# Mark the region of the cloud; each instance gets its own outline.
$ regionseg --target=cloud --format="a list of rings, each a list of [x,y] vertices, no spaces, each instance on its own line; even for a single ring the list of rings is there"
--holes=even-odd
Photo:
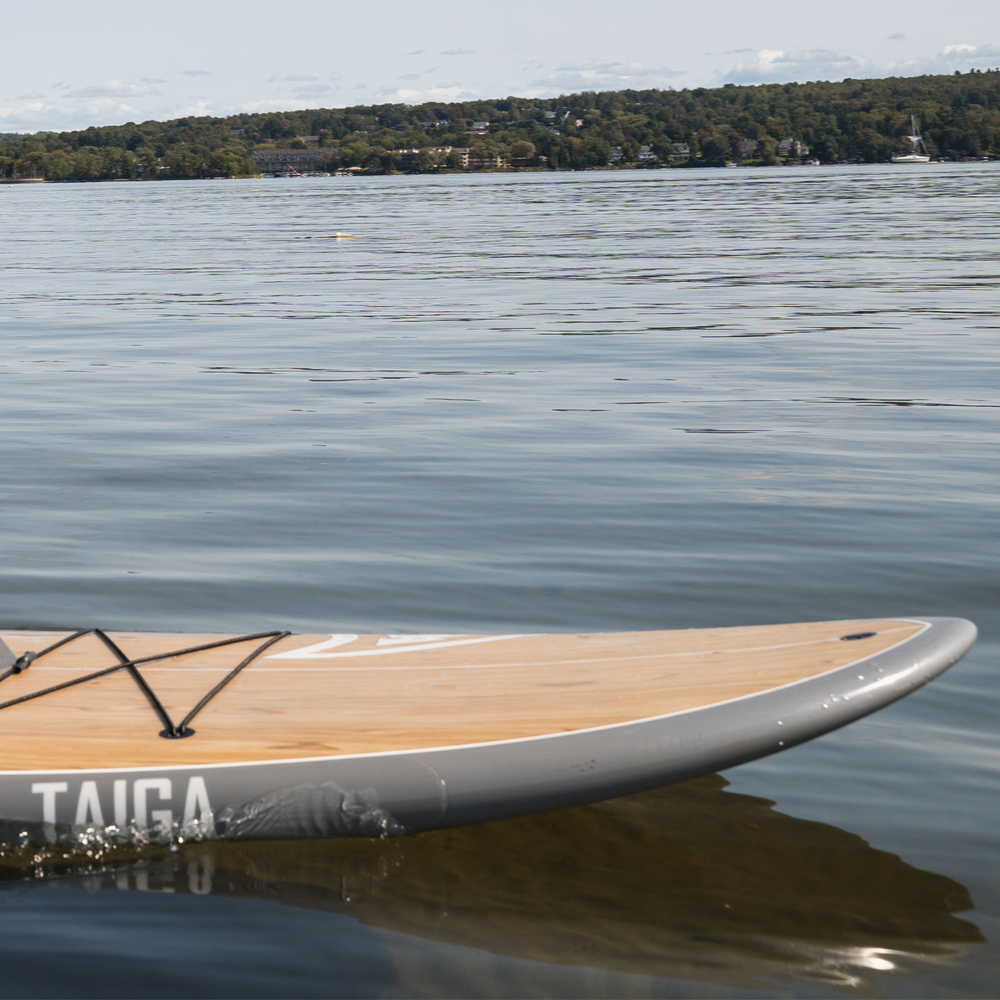
[[[440,68],[436,66],[432,67],[427,69],[428,70],[423,71],[425,75],[428,74],[435,72]]]
[[[440,55],[449,56],[458,56],[470,54],[474,54],[474,50],[462,49],[454,49],[450,50],[445,50],[439,53]]]
[[[906,40],[907,37],[905,33],[897,32],[887,37],[888,37],[888,40]]]
[[[952,73],[957,70],[964,72],[972,68],[983,69],[1000,65],[1000,47],[993,45],[984,45],[978,46],[966,43],[948,44],[935,56],[898,62],[887,67],[887,74],[909,76],[915,75]]]
[[[311,84],[296,88],[292,91],[296,96],[305,97],[317,97],[334,93],[338,88],[331,87],[321,84]]]
[[[0,107],[0,125],[16,127],[19,132],[47,131],[78,130],[93,125],[103,125],[115,120],[124,121],[135,114],[135,109],[129,105],[109,98],[97,98],[89,100],[80,100],[72,102],[32,101],[20,107]]]
[[[668,80],[685,74],[661,65],[648,65],[639,63],[601,62],[595,60],[577,64],[565,64],[557,67],[550,75],[531,81],[532,96],[541,96],[578,91],[611,90],[634,88],[651,88],[669,86]]]
[[[366,83],[362,83],[355,84],[353,89],[358,90],[365,90],[369,88]]]
[[[424,90],[383,88],[374,96],[387,101],[396,101],[409,104],[417,104],[432,101],[448,102],[458,100],[473,100],[478,99],[482,96],[479,92],[462,89],[461,84],[457,83],[448,87],[440,86]]]
[[[326,78],[330,81],[338,81],[343,79],[343,75],[339,72],[335,71],[331,71]]]
[[[419,79],[419,74],[415,73],[407,73],[396,78],[402,80],[415,80]]]
[[[154,85],[163,84],[167,83],[167,80],[157,78],[153,79],[149,78],[142,78],[141,83],[148,85]]]
[[[450,90],[462,87],[462,81],[445,81],[437,83],[437,89],[442,90]]]
[[[407,53],[407,55],[414,56],[423,54],[427,50],[422,49],[418,49]]]
[[[76,89],[69,92],[65,97],[80,98],[107,97],[137,97],[151,95],[159,95],[160,91],[149,85],[127,84],[118,80],[110,80],[103,84]]]
[[[53,84],[51,89],[69,89],[71,85],[63,81],[58,82]]]
[[[18,95],[17,100],[31,100],[44,99],[45,95],[42,93],[27,93],[29,94]]]
[[[167,118],[205,117],[216,114],[211,103],[206,101],[199,101],[195,104],[191,105],[181,105],[165,106],[160,109],[161,113]]]
[[[194,77],[212,75],[211,72],[199,69],[195,70],[190,70],[182,71],[183,75]]]
[[[290,74],[280,78],[284,81],[293,82],[314,82],[319,80],[320,78],[316,76],[307,74]]]
[[[912,76],[928,74],[944,74],[976,68],[987,68],[1000,63],[1000,48],[990,45],[976,46],[965,42],[945,46],[937,55],[879,64],[865,57],[820,49],[797,51],[759,49],[742,60],[720,78],[720,82],[743,84],[802,82],[810,80],[841,80],[845,78],[879,78],[889,76]]]
[[[720,79],[725,83],[750,84],[813,80],[837,80],[848,76],[860,77],[872,71],[873,67],[869,61],[829,50],[819,49],[792,51],[763,49],[752,53],[749,58],[742,59]]]
[[[289,107],[289,100],[286,98],[282,99],[274,99],[246,102],[237,109],[241,111],[250,113],[271,110],[287,110]]]

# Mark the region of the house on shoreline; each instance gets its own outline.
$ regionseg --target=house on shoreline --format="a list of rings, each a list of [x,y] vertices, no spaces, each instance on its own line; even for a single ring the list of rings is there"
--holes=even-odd
[[[331,149],[318,147],[303,149],[268,148],[252,150],[251,155],[259,171],[266,174],[305,173],[318,171],[319,161],[332,153]]]
[[[281,175],[326,172],[330,159],[337,154],[337,147],[318,147],[302,149],[268,147],[252,150],[251,156],[261,174]],[[417,168],[421,155],[427,153],[436,155],[444,166],[449,159],[452,165],[464,170],[502,170],[508,167],[508,160],[500,155],[477,154],[472,147],[460,147],[443,146],[426,149],[408,148],[394,151],[398,156],[398,170],[411,171]]]

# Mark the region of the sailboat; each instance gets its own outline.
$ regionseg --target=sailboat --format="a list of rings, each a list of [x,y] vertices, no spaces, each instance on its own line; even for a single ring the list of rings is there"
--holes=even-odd
[[[912,152],[905,154],[894,155],[890,160],[894,163],[928,163],[931,159],[921,136],[914,117],[911,113],[911,134],[907,137],[912,145]]]

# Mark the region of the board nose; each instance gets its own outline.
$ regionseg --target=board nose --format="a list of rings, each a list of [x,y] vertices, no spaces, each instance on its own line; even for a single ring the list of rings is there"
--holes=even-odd
[[[0,641],[0,672],[9,670],[15,663],[17,658],[14,653],[1,638]]]

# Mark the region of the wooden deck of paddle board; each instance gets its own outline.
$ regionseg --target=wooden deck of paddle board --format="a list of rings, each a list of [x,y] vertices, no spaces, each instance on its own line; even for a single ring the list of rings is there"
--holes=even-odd
[[[193,720],[194,736],[179,741],[159,738],[160,722],[134,681],[124,671],[0,710],[0,770],[87,769],[243,762],[430,748],[536,736],[620,723],[712,704],[813,677],[889,648],[922,630],[922,623],[882,619],[657,632],[396,638],[368,636],[296,659],[272,656],[329,641],[330,635],[295,635],[284,639],[243,671]],[[176,722],[254,647],[242,644],[144,665],[141,670]],[[0,685],[0,703],[114,664],[114,657],[94,636],[88,636],[54,652]],[[213,641],[218,635],[109,633],[127,655],[136,658]],[[0,634],[15,653],[40,649],[66,634],[10,631]],[[842,635],[875,631],[871,638],[843,642]]]

